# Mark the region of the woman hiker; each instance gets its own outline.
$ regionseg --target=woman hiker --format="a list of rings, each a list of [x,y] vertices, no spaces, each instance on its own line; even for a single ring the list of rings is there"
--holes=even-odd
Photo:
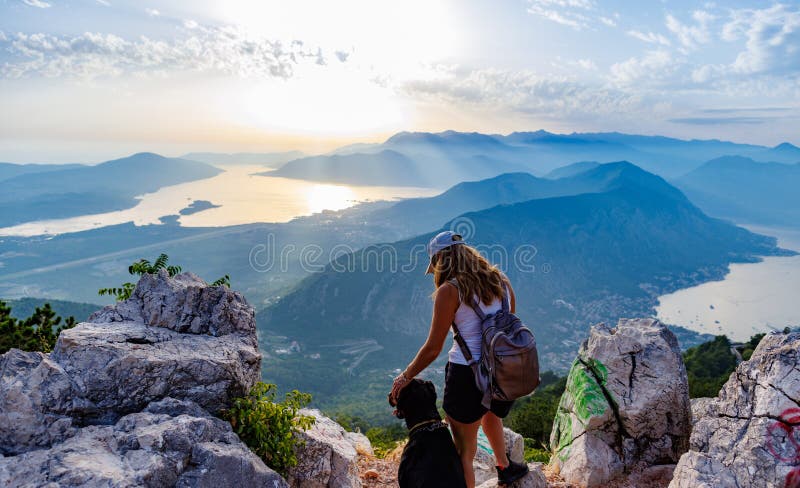
[[[491,264],[475,249],[465,243],[461,236],[451,231],[445,231],[434,237],[426,248],[431,259],[425,274],[432,274],[435,287],[433,314],[428,338],[405,370],[394,379],[391,395],[395,398],[407,383],[432,363],[440,354],[451,326],[454,322],[474,358],[479,361],[481,348],[481,320],[469,304],[474,297],[485,314],[497,312],[501,307],[501,300],[509,299],[511,312],[515,312],[515,295],[507,277]],[[489,410],[481,404],[482,394],[476,385],[474,374],[458,344],[454,341],[446,368],[443,405],[463,467],[468,488],[475,488],[473,461],[477,451],[477,433],[481,425],[495,454],[499,484],[507,485],[528,473],[527,465],[510,461],[506,449],[501,419],[507,416],[513,403],[492,400]]]

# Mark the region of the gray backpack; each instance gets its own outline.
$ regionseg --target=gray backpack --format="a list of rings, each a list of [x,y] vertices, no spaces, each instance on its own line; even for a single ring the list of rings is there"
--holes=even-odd
[[[476,299],[472,298],[471,307],[481,320],[482,339],[481,344],[481,356],[479,361],[475,360],[459,331],[457,325],[453,321],[454,339],[474,373],[477,386],[483,394],[482,405],[489,409],[492,400],[511,401],[532,393],[540,383],[537,345],[534,335],[517,316],[510,312],[510,300],[508,288],[504,286],[505,292],[503,297],[501,310],[491,314],[484,313]],[[458,288],[457,281],[451,280],[454,285]]]

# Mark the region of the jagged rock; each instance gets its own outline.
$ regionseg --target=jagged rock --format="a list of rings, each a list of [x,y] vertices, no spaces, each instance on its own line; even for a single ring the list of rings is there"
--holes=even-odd
[[[45,447],[74,435],[75,429],[70,415],[75,408],[76,398],[74,385],[61,367],[45,354],[38,352],[24,352],[16,349],[12,349],[0,357],[0,440],[0,454],[9,455],[19,454],[33,448]]]
[[[121,418],[113,425],[89,426],[78,429],[74,436],[47,449],[34,450],[17,456],[0,459],[0,486],[74,486],[89,487],[112,486],[125,487],[148,486],[271,486],[287,486],[281,477],[267,467],[240,442],[228,423],[209,415],[196,404],[166,398],[142,412],[130,414]]]
[[[241,294],[223,286],[211,287],[200,278],[192,273],[183,273],[170,278],[166,270],[162,269],[156,274],[146,274],[142,276],[130,298],[121,303],[105,307],[91,315],[87,321],[96,323],[113,322],[135,322],[168,329],[183,333],[204,334],[219,336],[240,332],[248,334],[255,332],[255,319],[254,312]]]
[[[797,488],[800,484],[800,333],[772,334],[764,337],[749,360],[738,365],[714,402],[714,408],[709,410],[696,420],[691,437],[690,451],[682,456],[676,468],[670,488],[705,488],[725,486],[735,486],[743,488]]]
[[[692,420],[693,425],[702,418],[716,413],[716,398],[705,398],[694,398],[690,400],[691,404]]]
[[[561,399],[551,436],[552,466],[568,483],[583,487],[600,486],[626,472],[654,465],[674,464],[687,449],[691,423],[687,377],[677,340],[667,327],[653,319],[621,319],[615,329],[602,324],[592,327],[589,339],[583,343],[569,373],[566,389]]]
[[[481,428],[478,434],[478,448],[473,465],[475,475],[476,485],[480,485],[490,479],[496,479],[496,460],[489,444],[488,440],[483,433]],[[504,428],[504,437],[507,451],[511,460],[517,462],[524,462],[524,437],[508,428]]]
[[[214,414],[229,405],[232,399],[243,395],[260,378],[260,357],[253,336],[239,333],[215,337],[203,334],[187,334],[134,322],[111,323],[82,323],[61,333],[51,358],[59,364],[76,385],[77,394],[89,402],[73,414],[87,418],[112,421],[121,414],[139,411],[152,401],[167,397],[193,400]]]
[[[349,436],[344,428],[315,409],[302,409],[299,414],[315,417],[315,423],[309,430],[302,432],[297,436],[304,445],[296,447],[296,454],[299,464],[289,470],[287,480],[292,487],[299,488],[361,488],[361,483],[358,473],[358,454],[353,436]]]
[[[260,377],[260,360],[254,326],[254,312],[239,294],[224,287],[210,287],[193,275],[185,274],[171,278],[165,271],[155,275],[145,275],[139,282],[131,299],[93,314],[94,322],[83,323],[60,334],[53,353],[47,354],[11,350],[0,357],[0,454],[4,455],[4,470],[16,462],[14,474],[26,469],[34,476],[43,451],[62,456],[50,465],[54,476],[80,483],[99,483],[100,473],[83,480],[81,473],[69,473],[70,469],[80,469],[83,464],[108,458],[112,471],[158,473],[151,465],[166,462],[156,454],[148,458],[147,450],[136,448],[133,454],[125,454],[124,466],[106,451],[124,455],[110,439],[118,440],[120,426],[144,410],[147,415],[207,417],[228,406],[234,396],[243,396]],[[177,414],[167,409],[186,409],[178,400],[192,400],[196,411]],[[182,451],[187,459],[193,444],[188,444]],[[153,404],[168,397],[177,399]]]
[[[528,465],[530,471],[527,475],[512,484],[507,486],[506,488],[547,488],[548,486],[547,480],[543,472],[541,463],[532,463]],[[496,488],[500,485],[498,485],[496,476],[481,483],[476,483],[477,488]]]

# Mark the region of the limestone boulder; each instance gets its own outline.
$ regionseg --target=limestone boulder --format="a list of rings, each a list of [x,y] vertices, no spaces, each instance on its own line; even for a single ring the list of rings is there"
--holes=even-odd
[[[17,454],[35,448],[48,447],[73,435],[75,425],[111,423],[123,415],[139,411],[152,402],[168,397],[191,400],[213,414],[228,406],[234,397],[241,396],[260,378],[260,360],[255,331],[254,312],[241,295],[223,286],[211,287],[195,276],[187,274],[170,277],[163,271],[156,275],[144,275],[130,299],[95,313],[89,321],[61,333],[52,354],[33,353],[11,350],[0,357],[0,432],[4,441],[0,445],[0,454]],[[157,300],[164,304],[163,309],[156,306]]]
[[[315,421],[311,428],[298,434],[301,444],[296,449],[298,465],[290,469],[287,478],[290,486],[298,488],[361,488],[358,467],[359,453],[357,449],[359,442],[369,442],[365,437],[356,439],[341,426],[315,409],[303,409],[298,413],[314,417]]]
[[[70,437],[76,432],[71,414],[81,406],[81,401],[77,398],[75,385],[61,367],[45,354],[37,352],[27,352],[13,349],[0,356],[0,440],[0,455],[14,455],[36,448],[46,447]]]
[[[243,396],[260,377],[260,356],[253,335],[235,333],[217,337],[205,334],[183,333],[138,322],[127,321],[108,323],[82,323],[61,333],[50,358],[59,365],[74,384],[77,395],[85,400],[79,409],[76,405],[73,415],[94,421],[112,421],[120,415],[141,410],[152,401],[167,397],[192,400],[210,412],[216,413],[230,404],[233,398]]]
[[[710,415],[714,415],[716,411],[716,399],[704,397],[702,398],[694,398],[690,400],[691,404],[692,420],[693,425],[699,420]]]
[[[691,436],[690,451],[682,456],[675,470],[670,488],[705,488],[725,486],[736,486],[742,488],[800,488],[800,333],[766,335],[756,349],[750,360],[739,364],[714,401],[712,408],[699,412]]]
[[[167,398],[155,403],[141,412],[126,415],[112,425],[87,426],[77,430],[73,436],[47,449],[40,449],[0,459],[0,486],[104,487],[175,486],[193,487],[246,486],[286,487],[286,483],[279,475],[270,469],[239,440],[228,423],[210,415],[195,403]]]
[[[143,323],[153,327],[160,327],[183,333],[221,336],[239,332],[255,336],[255,318],[254,311],[240,293],[223,286],[210,286],[200,278],[192,273],[184,273],[171,277],[163,269],[155,274],[146,274],[141,277],[129,299],[123,302],[103,308],[90,316],[87,321],[97,323],[122,322]]]
[[[592,327],[588,340],[583,343],[569,373],[566,388],[560,402],[551,437],[552,467],[567,482],[580,487],[601,486],[623,474],[653,466],[675,464],[687,449],[691,426],[691,414],[686,373],[677,339],[666,326],[654,319],[621,319],[616,327],[611,328],[602,324]]]

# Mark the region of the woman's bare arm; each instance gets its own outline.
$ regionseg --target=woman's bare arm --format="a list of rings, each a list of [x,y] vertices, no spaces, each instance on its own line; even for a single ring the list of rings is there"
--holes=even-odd
[[[459,304],[458,290],[452,284],[446,283],[437,289],[435,298],[431,325],[428,338],[419,350],[414,359],[404,371],[406,380],[410,380],[426,368],[438,357],[441,352]],[[395,380],[392,391],[392,396],[396,397],[397,393],[405,386],[404,382]]]

